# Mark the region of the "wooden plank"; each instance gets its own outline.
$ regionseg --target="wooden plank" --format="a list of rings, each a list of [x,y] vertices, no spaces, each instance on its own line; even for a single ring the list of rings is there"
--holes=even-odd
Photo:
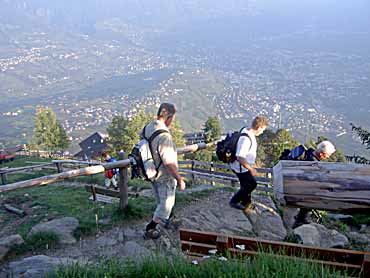
[[[269,250],[276,252],[283,252],[287,255],[292,255],[299,256],[303,255],[310,258],[330,260],[342,263],[345,263],[357,265],[361,265],[364,259],[364,255],[369,253],[359,251],[330,248],[319,248],[301,245],[297,244],[273,241],[264,240],[245,237],[232,236],[228,236],[229,242],[231,248],[236,248],[236,245],[245,245],[246,250],[254,251]],[[190,230],[186,229],[180,229],[180,239],[183,241],[187,241],[195,243],[200,243],[208,245],[215,245],[218,236],[223,235],[216,233]]]
[[[117,198],[104,195],[97,194],[96,197],[95,201],[93,197],[94,196],[90,196],[90,198],[88,199],[98,202],[106,203],[110,204],[117,203],[119,202],[119,199]]]
[[[107,188],[103,186],[89,185],[85,185],[85,188],[87,192],[94,193],[93,191],[94,189],[96,194],[105,195],[118,198],[120,197],[120,194],[118,190],[110,189]],[[137,193],[128,192],[129,197],[137,197],[140,195]]]
[[[0,168],[0,174],[5,173],[3,174],[17,172],[33,169],[36,168],[42,168],[44,166],[55,165],[52,163],[44,163],[36,165],[28,166],[13,168],[8,168],[4,169]]]
[[[26,215],[25,211],[22,210],[14,207],[8,204],[4,204],[5,211],[6,209],[9,212],[14,213],[18,215],[23,217],[24,216]]]
[[[263,252],[248,250],[242,250],[235,248],[229,248],[227,249],[219,248],[215,245],[206,244],[189,241],[181,241],[181,245],[182,251],[191,256],[202,257],[205,255],[210,255],[209,251],[217,249],[216,255],[222,255],[227,254],[233,257],[239,258],[243,258],[247,256],[252,258],[263,255],[264,256],[270,256],[274,258],[287,259],[298,260],[304,262],[313,263],[323,265],[330,268],[342,271],[351,275],[358,275],[361,270],[361,266],[354,264],[343,263],[332,261],[319,260],[308,258],[302,257],[302,254],[298,254],[294,256],[290,256],[278,254],[271,253],[271,249],[269,252]]]
[[[356,212],[370,213],[370,166],[364,165],[356,165],[344,163],[309,162],[299,161],[280,161],[274,168],[273,181],[276,199],[283,205],[328,210],[333,211]]]
[[[202,169],[194,169],[194,171],[190,170],[191,169],[180,168],[179,170],[182,172],[197,175],[201,175],[209,177],[214,177],[220,179],[226,179],[226,180],[238,182],[239,180],[235,174],[232,174],[220,172],[212,172],[208,170]],[[271,179],[263,177],[257,177],[259,176],[255,177],[257,182],[260,183],[267,183],[271,182]]]
[[[88,161],[72,160],[52,160],[52,163],[59,164],[73,164],[90,165],[101,165],[102,163],[98,161]]]
[[[366,253],[368,254],[365,254],[361,269],[361,277],[366,278],[370,277],[370,253]]]

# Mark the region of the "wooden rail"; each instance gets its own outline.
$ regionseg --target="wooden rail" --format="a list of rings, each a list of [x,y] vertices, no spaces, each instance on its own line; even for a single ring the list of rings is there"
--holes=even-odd
[[[192,160],[185,160],[183,161],[179,161],[179,170],[181,174],[185,177],[190,179],[194,181],[195,179],[206,180],[212,183],[216,182],[221,184],[234,185],[239,182],[238,178],[236,176],[232,171],[230,165],[211,162],[207,162]],[[265,186],[258,186],[256,190],[261,190],[267,192],[271,192],[273,191],[271,187],[268,187],[272,182],[271,174],[273,170],[270,168],[255,168],[260,175],[256,177],[257,183]]]
[[[247,256],[252,257],[258,256],[262,252],[269,253],[273,256],[288,258],[302,259],[304,261],[321,264],[342,271],[350,275],[361,275],[361,277],[370,277],[370,252],[365,252],[350,250],[327,248],[316,248],[297,244],[264,240],[245,237],[233,236],[210,232],[197,231],[185,229],[180,229],[180,233],[181,247],[182,251],[191,256],[202,257],[209,254],[210,250],[218,249],[216,254],[223,255],[228,254],[235,257],[240,258]],[[241,245],[245,248],[240,248]]]
[[[0,186],[0,193],[6,192],[18,189],[31,187],[43,185],[64,180],[70,178],[81,176],[86,176],[101,173],[109,169],[114,169],[119,168],[120,170],[119,188],[120,196],[120,208],[124,209],[127,207],[128,199],[128,189],[127,191],[128,183],[128,177],[127,170],[131,162],[130,159],[126,159],[123,152],[120,155],[120,160],[115,162],[107,163],[100,165],[95,165],[79,169],[72,170],[56,174],[46,176],[29,180],[17,182],[16,183]],[[183,154],[193,152],[200,150],[205,149],[213,145],[214,143],[207,144],[203,143],[192,145],[177,149],[178,154]]]

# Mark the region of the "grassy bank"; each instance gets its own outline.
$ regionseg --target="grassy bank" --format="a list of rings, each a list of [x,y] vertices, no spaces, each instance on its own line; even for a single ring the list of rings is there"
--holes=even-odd
[[[211,258],[203,261],[198,264],[194,264],[183,257],[167,258],[169,257],[158,256],[146,259],[142,261],[131,261],[123,262],[119,260],[111,260],[105,261],[97,265],[76,265],[60,268],[56,274],[56,278],[62,278],[103,277],[107,278],[114,277],[133,277],[153,278],[172,277],[176,278],[195,277],[209,278],[232,277],[238,278],[243,277],[264,277],[268,278],[275,277],[305,277],[309,278],[324,277],[347,277],[340,275],[329,269],[317,264],[313,264],[293,259],[275,258],[263,254],[254,260],[247,259],[241,260],[233,260],[221,261],[216,258]]]

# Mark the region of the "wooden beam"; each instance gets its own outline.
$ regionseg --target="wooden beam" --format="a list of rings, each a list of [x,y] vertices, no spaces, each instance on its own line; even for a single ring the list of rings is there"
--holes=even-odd
[[[247,251],[272,251],[292,256],[306,256],[307,258],[311,258],[323,260],[327,260],[356,265],[362,265],[363,263],[365,254],[370,254],[369,252],[365,252],[350,250],[330,248],[311,247],[298,244],[265,240],[238,236],[230,236],[229,234],[228,239],[230,248],[236,248],[236,245],[244,245]],[[225,236],[222,234],[211,232],[197,231],[186,229],[180,229],[180,240],[189,242],[193,244],[199,243],[211,246],[215,246],[219,236]]]
[[[361,270],[361,277],[365,278],[370,277],[370,253],[368,253],[364,255],[364,259]]]
[[[42,177],[24,181],[14,183],[2,186],[0,186],[0,193],[6,192],[18,189],[49,184],[71,178],[87,175],[92,175],[104,172],[105,168],[101,165],[94,166],[73,170],[57,174]]]
[[[295,207],[300,207],[318,209],[333,211],[356,212],[356,211],[364,213],[370,212],[370,166],[366,165],[343,163],[310,162],[302,161],[280,161],[273,169],[273,182],[276,199],[283,205]]]

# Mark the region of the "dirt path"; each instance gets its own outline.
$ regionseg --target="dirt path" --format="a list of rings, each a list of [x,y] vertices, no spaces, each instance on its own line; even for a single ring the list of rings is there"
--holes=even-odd
[[[162,238],[155,240],[143,240],[143,231],[148,219],[128,223],[100,233],[94,236],[88,237],[81,240],[75,244],[61,247],[53,250],[48,250],[43,254],[54,257],[66,257],[82,261],[89,261],[94,262],[99,260],[103,257],[117,257],[134,256],[139,253],[144,253],[148,251],[158,251],[166,253],[174,253],[178,252],[180,245],[178,230],[168,230],[161,227]],[[227,205],[232,193],[221,190],[217,190],[205,198],[195,200],[187,206],[181,208],[175,211],[176,219],[181,223],[179,228],[187,228],[201,230],[216,231],[235,234],[246,235],[253,235],[252,227],[249,221],[241,212],[231,208]]]

